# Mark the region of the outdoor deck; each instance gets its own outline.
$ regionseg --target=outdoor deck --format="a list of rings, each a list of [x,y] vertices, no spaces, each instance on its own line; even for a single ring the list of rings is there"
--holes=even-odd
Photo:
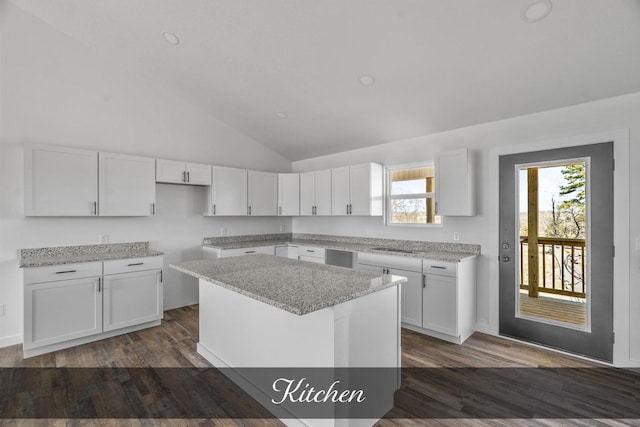
[[[526,292],[520,292],[520,314],[530,316],[582,326],[586,326],[586,303],[579,302],[555,298],[550,296],[529,297]]]

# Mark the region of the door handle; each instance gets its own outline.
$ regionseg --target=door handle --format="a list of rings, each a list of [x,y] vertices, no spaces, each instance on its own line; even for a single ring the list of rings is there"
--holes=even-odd
[[[510,260],[511,259],[507,256],[503,256],[502,258],[502,262],[509,262]]]

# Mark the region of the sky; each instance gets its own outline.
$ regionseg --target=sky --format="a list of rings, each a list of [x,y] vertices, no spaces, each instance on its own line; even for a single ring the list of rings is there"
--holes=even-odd
[[[555,196],[557,206],[558,202],[563,199],[559,194],[559,187],[565,183],[563,175],[561,173],[563,166],[542,168],[538,169],[539,198],[538,202],[540,211],[551,211],[551,197]],[[520,170],[519,188],[520,204],[520,212],[527,212],[527,175],[526,170]]]

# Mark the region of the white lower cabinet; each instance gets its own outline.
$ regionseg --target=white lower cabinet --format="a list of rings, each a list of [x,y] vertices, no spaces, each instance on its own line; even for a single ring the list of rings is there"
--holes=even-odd
[[[203,257],[206,259],[213,259],[226,257],[239,256],[254,254],[262,254],[275,255],[275,246],[258,246],[256,247],[237,248],[231,249],[222,249],[206,247],[203,247]]]
[[[423,312],[422,299],[423,282],[422,267],[422,260],[417,258],[413,258],[363,253],[358,253],[358,266],[359,270],[376,272],[382,274],[389,274],[407,277],[407,282],[401,284],[401,320],[403,323],[417,326],[422,326],[422,316]]]
[[[138,258],[130,262],[110,261],[105,263],[103,306],[103,331],[109,331],[161,319],[163,312],[163,289],[161,263],[159,267],[155,261],[146,263]],[[109,269],[108,263],[119,263]],[[108,270],[119,272],[114,274],[107,274]],[[139,271],[126,272],[131,269]]]
[[[422,294],[422,317],[421,321],[422,327],[433,331],[453,336],[457,336],[457,309],[456,305],[457,297],[457,293],[456,278],[454,277],[426,274],[424,288]]]
[[[23,347],[25,351],[39,347],[93,335],[102,332],[103,323],[102,310],[102,296],[100,292],[100,276],[32,284],[26,285],[24,299],[25,309]]]
[[[325,249],[317,247],[309,246],[298,246],[297,255],[298,253],[297,259],[299,260],[317,263],[321,264],[325,264]]]
[[[24,270],[24,316],[23,345],[24,357],[29,357],[81,344],[159,324],[163,314],[162,299],[162,256],[110,261],[99,262],[28,268]],[[123,263],[128,270],[118,267]]]

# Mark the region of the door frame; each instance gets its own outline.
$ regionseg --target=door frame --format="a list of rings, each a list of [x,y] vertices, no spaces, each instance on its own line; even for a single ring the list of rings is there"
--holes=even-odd
[[[592,144],[613,141],[615,165],[614,176],[614,242],[616,253],[614,260],[614,317],[613,322],[616,339],[613,348],[613,365],[623,367],[631,367],[635,366],[630,357],[630,316],[629,305],[630,289],[629,266],[629,223],[630,187],[629,176],[630,130],[628,128],[605,132],[550,140],[532,141],[519,144],[497,147],[490,149],[490,188],[495,189],[491,193],[489,201],[490,225],[490,247],[484,252],[489,258],[489,315],[488,334],[499,335],[499,265],[498,261],[499,251],[499,156]]]

